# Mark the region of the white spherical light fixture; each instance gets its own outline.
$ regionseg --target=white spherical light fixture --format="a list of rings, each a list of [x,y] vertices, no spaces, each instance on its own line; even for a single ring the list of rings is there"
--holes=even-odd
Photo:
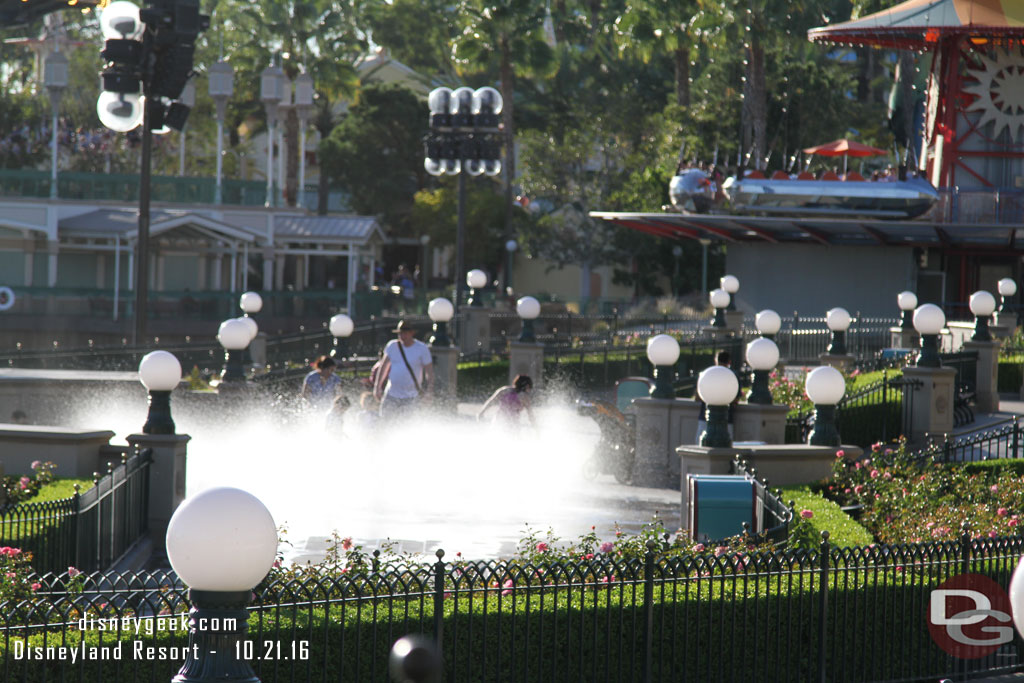
[[[747,361],[753,370],[770,370],[776,367],[779,361],[780,354],[777,346],[774,341],[764,338],[759,338],[754,340],[747,345],[746,354]]]
[[[672,336],[663,334],[659,334],[649,339],[647,344],[646,351],[648,359],[654,366],[671,366],[676,363],[680,355],[680,349],[678,341]]]
[[[540,304],[534,297],[528,296],[524,296],[517,301],[517,312],[519,316],[525,320],[532,320],[538,317],[541,309]]]
[[[808,397],[815,405],[837,405],[845,393],[845,381],[841,373],[831,366],[822,366],[813,370],[807,375],[805,389]]]
[[[277,548],[277,532],[275,523],[270,513],[260,500],[248,492],[233,487],[220,487],[205,490],[185,500],[174,513],[168,525],[166,536],[167,555],[171,565],[181,580],[193,590],[226,592],[249,591],[265,577],[275,560]]]
[[[97,115],[104,126],[116,132],[129,132],[141,125],[143,118],[143,103],[144,99],[139,93],[119,93],[111,91],[102,91],[97,100]]]
[[[428,305],[428,315],[433,322],[442,322],[446,323],[450,321],[454,314],[454,308],[452,302],[445,298],[438,297],[430,301]]]
[[[344,338],[351,336],[354,330],[354,324],[351,318],[347,314],[340,313],[331,317],[329,321],[329,331],[333,337]]]
[[[987,317],[992,315],[996,307],[996,301],[993,295],[987,291],[981,290],[972,294],[969,299],[969,307],[972,313],[977,317]]]
[[[251,342],[257,335],[259,331],[258,325],[254,319],[246,316],[235,318],[245,325],[249,335],[249,342]]]
[[[934,304],[929,304],[920,305],[915,311],[913,318],[914,327],[921,335],[935,335],[939,334],[945,325],[945,316],[941,308]]]
[[[116,0],[107,5],[100,13],[100,26],[102,35],[105,40],[115,40],[119,39],[132,40],[138,40],[142,37],[145,27],[140,18],[140,10],[138,6],[125,0]]]
[[[251,340],[249,332],[249,327],[238,319],[233,318],[222,322],[218,330],[217,339],[222,346],[229,351],[234,351],[243,349],[248,345]]]
[[[1017,291],[1017,285],[1014,279],[1010,278],[1004,278],[999,281],[997,286],[999,294],[1004,297],[1009,297],[1015,295]]]
[[[697,384],[698,394],[703,401],[710,406],[727,406],[735,399],[739,389],[739,384],[735,374],[729,368],[722,366],[711,366],[700,373]]]
[[[775,311],[770,309],[766,309],[756,314],[755,319],[755,324],[758,331],[763,335],[769,336],[777,334],[781,328],[782,321],[780,315]]]
[[[834,332],[838,331],[843,332],[847,330],[851,323],[851,317],[849,313],[845,308],[837,307],[828,311],[826,315],[826,322],[828,329]]]
[[[727,291],[721,288],[718,288],[711,291],[709,295],[709,299],[712,306],[717,309],[725,308],[729,305],[731,297]]]
[[[479,289],[485,287],[487,283],[487,274],[483,271],[479,269],[474,269],[467,272],[466,281],[469,286],[475,289]]]
[[[173,354],[162,350],[157,350],[147,354],[141,359],[138,370],[140,381],[149,391],[170,391],[176,388],[180,382],[182,373],[180,362]]]
[[[906,311],[915,309],[918,304],[918,299],[915,293],[910,291],[903,291],[897,295],[898,306],[901,311]]]
[[[739,290],[740,284],[738,278],[732,275],[725,275],[720,280],[720,287],[731,295],[735,294]]]
[[[248,291],[241,295],[239,303],[241,309],[248,314],[254,314],[259,312],[263,306],[262,298],[257,292]]]
[[[1008,593],[1012,614],[1014,624],[1018,633],[1024,637],[1024,556],[1018,560],[1018,563],[1012,575],[1008,589]]]

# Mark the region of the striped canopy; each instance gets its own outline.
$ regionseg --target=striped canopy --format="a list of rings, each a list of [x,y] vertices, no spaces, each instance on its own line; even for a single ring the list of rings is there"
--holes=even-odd
[[[1024,0],[908,0],[890,8],[865,17],[834,25],[815,28],[808,31],[809,41],[873,45],[909,49],[927,49],[944,35],[957,34],[987,38],[1003,36],[1024,36]]]

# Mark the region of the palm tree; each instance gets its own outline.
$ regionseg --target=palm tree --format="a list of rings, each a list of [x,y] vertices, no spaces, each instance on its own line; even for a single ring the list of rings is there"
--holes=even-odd
[[[662,0],[636,0],[629,4],[616,22],[616,40],[621,47],[635,52],[646,62],[661,54],[671,54],[674,68],[674,81],[677,106],[689,107],[690,102],[690,65],[695,43],[689,32],[689,27],[697,11],[696,3],[689,0],[684,2],[666,2]]]

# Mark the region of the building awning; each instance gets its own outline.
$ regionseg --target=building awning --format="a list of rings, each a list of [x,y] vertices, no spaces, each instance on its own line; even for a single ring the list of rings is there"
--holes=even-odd
[[[375,217],[357,216],[277,216],[274,220],[274,238],[276,242],[287,241],[346,243],[364,245],[376,239],[383,240],[386,236]]]
[[[863,17],[834,25],[815,28],[808,31],[808,39],[814,42],[874,45],[882,47],[922,50],[931,48],[943,35],[975,35],[985,38],[1024,35],[1024,0],[907,0],[888,9]]]
[[[828,246],[893,246],[991,249],[996,248],[1024,252],[1024,228],[1018,224],[954,223],[938,224],[926,221],[889,221],[849,218],[790,218],[708,214],[591,212],[589,216],[648,234],[673,240],[706,239],[728,243],[763,243],[818,244]]]
[[[58,236],[64,238],[111,238],[118,237],[124,240],[135,240],[138,229],[138,211],[134,209],[101,209],[61,219],[58,223]],[[256,235],[250,232],[196,212],[167,210],[152,210],[150,216],[150,234],[154,236],[173,230],[177,233],[193,233],[204,238],[250,243],[256,242]]]

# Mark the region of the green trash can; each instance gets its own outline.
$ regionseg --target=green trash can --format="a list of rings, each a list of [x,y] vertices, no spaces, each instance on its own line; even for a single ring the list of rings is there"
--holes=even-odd
[[[751,533],[761,531],[761,507],[758,499],[756,481],[742,475],[709,475],[691,474],[687,476],[688,494],[688,524],[693,540],[700,542],[717,541],[744,533],[744,522]]]

